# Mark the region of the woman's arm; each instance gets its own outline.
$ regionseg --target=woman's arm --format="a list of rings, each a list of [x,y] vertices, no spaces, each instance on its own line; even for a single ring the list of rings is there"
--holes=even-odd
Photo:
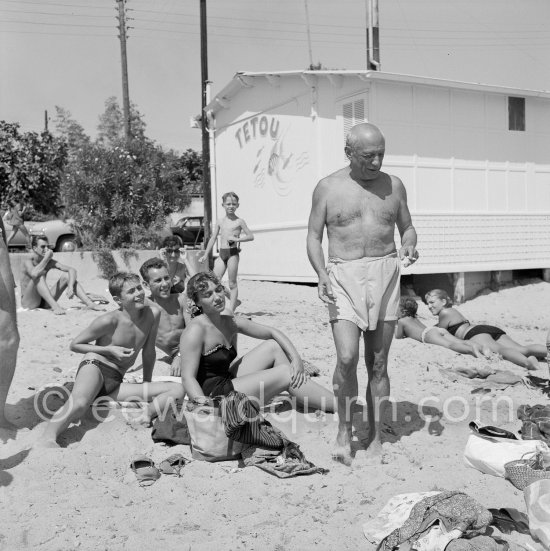
[[[306,380],[302,359],[291,341],[283,332],[270,326],[265,326],[249,320],[241,316],[234,318],[238,333],[254,338],[265,340],[272,339],[277,342],[289,360],[292,369],[291,384],[292,388],[297,388],[303,384]]]
[[[181,372],[182,383],[190,401],[198,397],[205,396],[196,378],[198,372],[204,341],[205,333],[204,329],[195,323],[191,323],[182,333],[180,340]]]

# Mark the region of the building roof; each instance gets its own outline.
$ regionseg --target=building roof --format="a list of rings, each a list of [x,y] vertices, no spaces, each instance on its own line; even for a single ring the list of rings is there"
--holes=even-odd
[[[313,86],[319,78],[326,78],[335,85],[345,77],[354,77],[366,82],[373,81],[399,82],[468,90],[526,97],[538,97],[550,99],[550,91],[523,89],[485,84],[449,80],[436,78],[384,72],[361,70],[297,70],[293,71],[255,72],[237,72],[232,79],[208,104],[205,110],[215,112],[228,106],[231,99],[243,88],[253,87],[256,79],[265,79],[273,85],[278,85],[282,78],[300,76],[308,86]]]

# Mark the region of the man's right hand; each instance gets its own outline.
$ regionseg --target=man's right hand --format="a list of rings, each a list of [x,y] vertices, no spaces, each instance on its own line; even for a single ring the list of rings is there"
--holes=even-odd
[[[328,274],[323,275],[319,276],[318,289],[318,295],[321,300],[326,303],[331,304],[335,304],[335,298],[332,289]]]
[[[43,258],[48,261],[52,258],[54,253],[53,253],[52,249],[50,249],[48,248],[45,253]]]
[[[199,263],[203,263],[207,257],[207,256],[208,255],[204,254],[199,257],[198,256],[198,261]]]
[[[55,315],[64,315],[66,314],[66,310],[65,309],[58,306],[54,308],[52,310]]]
[[[107,349],[111,356],[117,360],[120,361],[127,359],[133,355],[134,351],[132,348],[128,348],[115,345],[107,346]]]

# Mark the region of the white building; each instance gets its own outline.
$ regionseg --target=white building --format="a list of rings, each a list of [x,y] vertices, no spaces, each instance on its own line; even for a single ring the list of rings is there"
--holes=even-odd
[[[345,165],[344,144],[346,131],[356,123],[368,121],[378,125],[386,136],[385,170],[400,177],[404,182],[413,219],[419,235],[420,261],[404,272],[413,274],[458,273],[463,280],[482,281],[490,272],[532,268],[550,268],[550,93],[368,71],[296,71],[272,73],[238,73],[206,107],[211,129],[213,217],[222,216],[221,195],[229,190],[237,193],[242,201],[239,212],[257,237],[253,242],[244,244],[239,271],[243,278],[290,281],[317,281],[306,255],[306,232],[312,192],[318,180]],[[465,288],[461,295],[473,294]]]

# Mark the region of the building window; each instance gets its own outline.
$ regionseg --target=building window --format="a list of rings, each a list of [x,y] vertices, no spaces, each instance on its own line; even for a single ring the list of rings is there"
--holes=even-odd
[[[508,97],[509,130],[514,131],[525,131],[525,98],[521,97]]]
[[[347,162],[348,160],[344,153],[345,141],[347,134],[354,125],[364,122],[368,122],[366,112],[367,98],[366,94],[361,94],[361,96],[357,96],[338,101],[336,105],[336,109],[337,117],[340,121],[341,126],[340,127],[343,132],[342,137],[343,146],[342,147],[342,153],[344,156],[344,161]]]

